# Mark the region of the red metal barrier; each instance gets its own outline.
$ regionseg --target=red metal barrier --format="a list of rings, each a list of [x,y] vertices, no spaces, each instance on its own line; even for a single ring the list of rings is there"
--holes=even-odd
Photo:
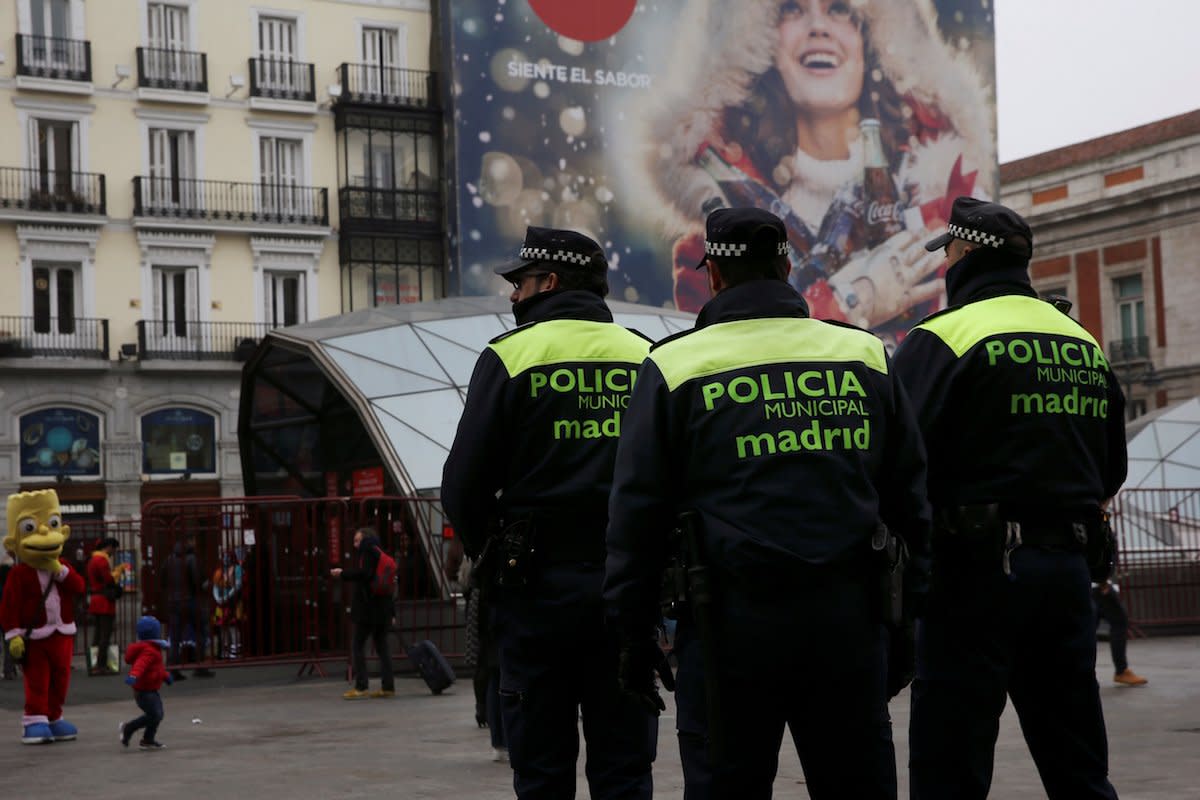
[[[1113,525],[1120,544],[1120,555],[1114,581],[1120,584],[1121,594],[1133,626],[1137,629],[1193,628],[1200,624],[1200,489],[1130,489],[1120,492],[1111,508]]]
[[[449,656],[460,652],[460,623],[449,581],[444,579],[442,547],[428,525],[435,512],[427,499],[390,497],[305,499],[283,496],[279,497],[158,500],[147,503],[142,512],[142,608],[160,618],[178,642],[195,641],[195,645],[179,657],[184,664],[210,667],[270,663],[298,663],[304,669],[319,671],[322,662],[346,659],[350,636],[349,587],[329,576],[330,567],[350,560],[352,532],[359,526],[377,527],[383,548],[395,556],[401,571],[396,623],[403,639],[432,638]],[[177,546],[184,551],[188,540],[194,541],[194,558],[203,585],[193,614],[177,600],[184,570],[169,558]]]
[[[118,666],[123,664],[124,649],[136,638],[134,632],[140,613],[138,598],[139,583],[137,567],[140,526],[137,520],[84,520],[70,523],[71,532],[64,554],[74,568],[87,579],[87,564],[96,548],[104,538],[115,537],[119,543],[113,566],[123,562],[132,566],[122,577],[121,584],[125,593],[116,603],[116,612],[110,644],[117,646]],[[88,648],[93,646],[95,620],[87,613],[88,597],[85,593],[76,611],[78,633],[74,643],[75,655],[84,655],[88,669],[94,666],[97,656],[103,664],[104,654],[92,655]]]
[[[447,657],[460,657],[465,648],[464,610],[459,607],[462,593],[457,581],[458,565],[451,556],[456,556],[461,562],[461,548],[457,546],[451,530],[444,523],[445,517],[438,499],[425,497],[370,497],[351,500],[351,516],[377,529],[398,564],[398,587],[395,628],[402,643],[431,639]]]

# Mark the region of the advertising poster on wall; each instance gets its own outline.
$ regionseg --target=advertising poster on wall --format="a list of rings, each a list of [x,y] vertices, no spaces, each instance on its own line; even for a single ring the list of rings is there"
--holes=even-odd
[[[19,424],[21,441],[20,455],[22,476],[99,476],[101,468],[100,459],[100,420],[98,416],[76,408],[48,408],[21,415]]]
[[[215,416],[204,412],[186,408],[170,408],[148,413],[141,418],[143,446],[143,473],[156,474],[188,472],[206,474],[216,472],[215,443]]]
[[[490,268],[515,256],[528,224],[584,231],[603,245],[610,260],[612,299],[698,310],[708,297],[705,272],[693,268],[703,255],[703,219],[716,206],[755,205],[774,211],[789,227],[791,283],[806,296],[815,317],[846,320],[894,338],[943,302],[939,278],[943,257],[920,246],[944,228],[952,198],[961,194],[996,196],[993,9],[990,0],[624,0],[587,4],[568,0],[457,0],[442,4],[453,105],[457,202],[453,264],[462,294],[506,292]]]

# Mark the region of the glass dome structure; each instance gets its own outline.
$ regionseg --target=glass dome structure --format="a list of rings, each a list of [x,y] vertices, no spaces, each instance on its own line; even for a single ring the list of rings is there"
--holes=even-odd
[[[1178,549],[1195,553],[1200,546],[1200,398],[1193,398],[1135,422],[1129,428],[1135,428],[1128,444],[1129,467],[1127,479],[1118,496],[1117,507],[1124,551],[1147,550],[1156,551]]]
[[[388,492],[409,495],[437,493],[442,467],[456,431],[467,388],[477,357],[491,339],[515,326],[507,297],[454,297],[433,302],[376,307],[270,332],[243,370],[239,436],[246,494],[299,494],[303,496],[346,494],[348,475],[358,470],[384,466]],[[693,327],[693,314],[621,302],[608,302],[617,322],[656,340]]]

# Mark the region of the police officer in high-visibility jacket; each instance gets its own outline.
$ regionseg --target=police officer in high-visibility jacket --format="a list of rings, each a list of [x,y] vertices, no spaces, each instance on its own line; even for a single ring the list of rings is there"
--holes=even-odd
[[[1099,344],[1085,328],[1035,294],[1026,268],[1032,255],[1032,232],[1021,216],[1001,205],[961,196],[953,204],[948,233],[926,244],[931,251],[944,248],[950,265],[945,277],[949,307],[918,324],[897,349],[894,362],[915,407],[929,455],[929,493],[934,512],[934,571],[926,613],[918,625],[916,678],[913,682],[910,751],[912,797],[917,800],[986,798],[989,789],[999,720],[1008,695],[1017,711],[1025,737],[1050,799],[1116,798],[1107,776],[1107,743],[1095,671],[1096,651],[1088,563],[1099,569],[1106,536],[1100,506],[1118,490],[1127,473],[1123,396]]]
[[[886,645],[878,604],[879,567],[871,547],[880,519],[908,543],[918,565],[925,563],[930,521],[926,497],[924,452],[914,418],[880,341],[865,330],[811,319],[804,301],[788,284],[787,231],[777,216],[752,207],[715,210],[707,219],[704,262],[714,296],[702,309],[694,329],[656,344],[642,368],[622,429],[611,498],[605,609],[625,640],[621,678],[626,689],[655,695],[653,637],[668,534],[680,512],[693,512],[713,602],[704,641],[697,641],[697,614],[678,622],[677,727],[687,798],[770,798],[784,729],[790,727],[812,798],[896,798],[896,768],[887,703]],[[714,673],[702,664],[711,646]],[[711,705],[705,679],[717,682]],[[722,741],[710,754],[710,736]]]
[[[481,566],[494,582],[494,632],[499,650],[502,713],[518,798],[574,798],[580,715],[587,744],[587,775],[592,798],[603,800],[652,797],[651,766],[656,750],[657,718],[617,688],[615,643],[606,635],[601,604],[608,498],[617,443],[628,401],[649,346],[649,340],[614,323],[606,303],[608,264],[598,243],[574,231],[529,227],[518,261],[496,270],[513,284],[513,312],[519,327],[493,339],[480,356],[471,379],[458,431],[444,468],[441,502],[471,557],[484,553]]]

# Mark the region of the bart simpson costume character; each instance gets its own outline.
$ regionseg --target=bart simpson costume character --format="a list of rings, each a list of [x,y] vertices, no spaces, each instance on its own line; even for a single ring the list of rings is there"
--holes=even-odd
[[[69,684],[75,627],[75,603],[85,589],[84,578],[68,564],[58,561],[71,531],[63,522],[58,498],[54,489],[10,494],[7,503],[7,535],[2,545],[14,554],[18,562],[9,574],[0,603],[0,624],[9,651],[15,659],[25,658],[24,671],[25,701],[22,744],[35,744],[73,740],[77,735],[77,728],[63,718],[63,707]]]

